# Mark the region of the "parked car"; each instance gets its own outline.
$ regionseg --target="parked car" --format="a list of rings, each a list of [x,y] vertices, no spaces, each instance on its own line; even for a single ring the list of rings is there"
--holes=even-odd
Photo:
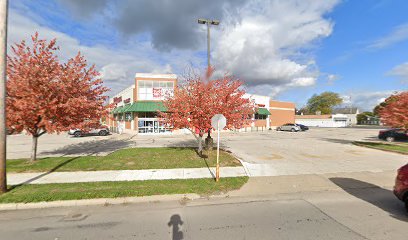
[[[387,130],[380,130],[379,133],[378,138],[381,139],[388,141],[388,142],[392,142],[396,140],[408,140],[408,132],[407,130],[399,129],[389,129]]]
[[[309,130],[309,127],[302,124],[295,124],[300,127],[302,131],[304,131]]]
[[[94,135],[105,136],[109,134],[109,128],[106,126],[102,126],[99,128],[95,128],[88,131],[86,131],[79,129],[72,129],[68,131],[69,136],[70,135],[72,135],[75,137],[80,137],[86,135]]]
[[[406,164],[406,165],[398,169],[397,175],[394,188],[394,193],[397,197],[399,199],[405,203],[406,210],[408,211],[408,164]]]
[[[290,123],[286,123],[288,124],[285,124],[277,128],[277,131],[287,131],[296,132],[301,131],[301,127],[296,124]]]

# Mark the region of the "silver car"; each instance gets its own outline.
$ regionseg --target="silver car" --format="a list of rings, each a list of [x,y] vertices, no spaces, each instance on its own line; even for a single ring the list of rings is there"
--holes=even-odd
[[[80,137],[86,135],[94,135],[105,136],[109,134],[109,128],[104,126],[103,126],[100,128],[91,129],[88,131],[84,131],[80,129],[72,129],[68,131],[68,134],[76,137]]]
[[[286,123],[288,124],[285,124],[277,128],[277,131],[287,131],[296,132],[301,131],[301,127],[295,124],[291,123]]]

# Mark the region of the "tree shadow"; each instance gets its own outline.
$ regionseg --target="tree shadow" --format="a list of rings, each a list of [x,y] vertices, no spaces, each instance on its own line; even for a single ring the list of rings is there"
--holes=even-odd
[[[39,175],[24,182],[20,184],[14,185],[13,185],[10,187],[9,187],[8,191],[10,191],[14,189],[30,183],[54,172],[63,166],[81,157],[79,155],[78,157],[74,157],[63,162],[57,165],[48,171]]]
[[[175,214],[171,216],[170,220],[167,225],[169,226],[167,227],[172,227],[172,240],[181,240],[184,238],[183,233],[180,229],[184,222],[181,219],[180,215],[176,214]]]
[[[127,140],[119,140],[107,139],[105,140],[95,141],[91,141],[74,144],[69,145],[58,149],[49,151],[41,152],[42,155],[59,155],[63,156],[72,155],[90,155],[107,154],[120,149],[124,148],[128,148],[134,145],[134,142]]]
[[[322,138],[321,140],[329,142],[343,144],[348,145],[353,143],[355,141],[351,140],[340,139],[328,138]]]
[[[348,193],[377,207],[389,213],[392,217],[402,221],[408,222],[408,216],[403,206],[390,190],[382,188],[376,185],[366,182],[358,180],[351,178],[335,178],[330,178],[330,182],[331,181],[338,186]]]

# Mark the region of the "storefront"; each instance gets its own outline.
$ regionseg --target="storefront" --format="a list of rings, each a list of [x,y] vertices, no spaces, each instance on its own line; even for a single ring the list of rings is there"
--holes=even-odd
[[[111,112],[111,117],[108,123],[109,126],[121,132],[125,132],[143,134],[163,134],[170,133],[172,129],[161,122],[158,117],[158,111],[165,112],[166,110],[162,102],[166,96],[171,96],[177,83],[177,76],[173,74],[158,74],[136,73],[135,78],[135,84],[127,88],[120,92],[109,101],[117,106]],[[276,124],[281,122],[288,123],[294,123],[294,103],[272,101],[268,96],[245,94],[244,97],[253,101],[257,108],[257,112],[251,116],[252,123],[238,131],[264,131],[276,127]],[[182,129],[177,132],[187,132]]]

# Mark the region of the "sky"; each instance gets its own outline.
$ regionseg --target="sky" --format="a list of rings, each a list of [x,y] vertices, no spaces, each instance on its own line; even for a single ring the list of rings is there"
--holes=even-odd
[[[80,51],[86,58],[89,64],[95,64],[112,95],[134,83],[135,72],[156,73],[173,73],[183,76],[191,69],[205,69],[207,61],[206,26],[197,24],[197,18],[218,19],[221,25],[211,27],[211,63],[219,74],[230,73],[243,81],[247,92],[271,97],[277,100],[294,102],[298,108],[303,107],[311,96],[326,91],[338,92],[344,100],[344,106],[356,106],[363,110],[369,110],[393,93],[408,90],[408,1],[404,0],[214,0],[201,1],[192,0],[11,0],[9,4],[8,46],[27,39],[36,32],[44,39],[56,39],[60,49],[58,53],[61,60],[69,59]]]

